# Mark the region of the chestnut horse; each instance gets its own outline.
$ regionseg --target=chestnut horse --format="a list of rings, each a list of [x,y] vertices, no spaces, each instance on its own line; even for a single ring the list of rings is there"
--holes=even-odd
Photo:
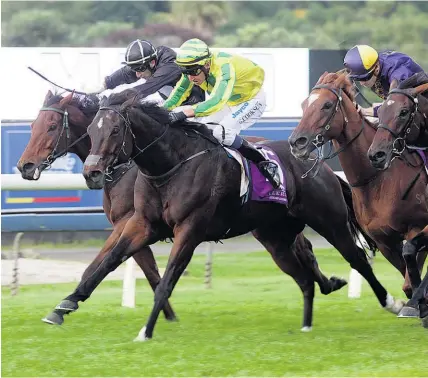
[[[394,159],[401,158],[404,151],[409,147],[428,149],[428,143],[428,89],[428,76],[417,74],[400,83],[398,87],[391,91],[379,110],[379,126],[369,150],[368,156],[374,168],[381,170],[388,169]],[[411,299],[412,304],[419,305],[420,315],[423,321],[424,326],[428,328],[428,299],[424,299],[428,286],[428,269],[422,284],[418,275],[411,277],[412,286],[420,286]],[[404,246],[403,252],[405,256],[411,256],[428,246],[428,225]],[[427,191],[424,200],[428,201]],[[411,263],[415,259],[409,259]],[[421,169],[423,175],[424,168]]]
[[[378,171],[372,167],[366,153],[376,133],[376,128],[357,111],[354,99],[353,86],[345,73],[329,73],[325,72],[303,104],[303,114],[302,119],[289,138],[293,155],[300,160],[308,160],[312,151],[318,149],[319,155],[321,146],[331,140],[337,152],[327,157],[338,155],[343,170],[352,188],[354,207],[359,224],[374,240],[385,257],[407,278],[407,270],[413,268],[413,264],[406,268],[406,262],[403,256],[403,240],[412,240],[428,223],[428,213],[422,200],[427,182],[426,175],[418,176],[420,169],[420,158],[414,154],[405,153],[406,161],[400,160],[387,173]],[[411,273],[418,274],[423,265],[426,255],[426,250],[418,255],[419,269]],[[408,298],[412,297],[412,288],[407,279],[403,288]],[[404,200],[402,196],[410,190],[411,194]],[[416,308],[411,316],[417,316]]]

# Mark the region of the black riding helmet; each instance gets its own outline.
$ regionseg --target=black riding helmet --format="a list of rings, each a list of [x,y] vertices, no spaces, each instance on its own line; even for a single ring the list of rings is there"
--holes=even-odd
[[[153,70],[155,68],[157,60],[157,50],[149,41],[137,39],[128,45],[125,54],[125,61],[121,63],[128,66],[134,71],[139,71],[141,72],[147,69]],[[151,64],[154,59],[155,63]]]

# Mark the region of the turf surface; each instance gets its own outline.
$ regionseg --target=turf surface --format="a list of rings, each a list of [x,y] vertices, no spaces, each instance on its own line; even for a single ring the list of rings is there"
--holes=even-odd
[[[341,290],[328,296],[322,296],[317,288],[314,315],[314,330],[310,333],[300,333],[302,314],[302,297],[297,286],[291,278],[282,274],[265,252],[244,254],[218,254],[214,256],[213,290],[205,290],[203,284],[204,256],[195,256],[189,267],[190,274],[179,282],[171,299],[172,304],[180,319],[179,323],[167,323],[162,316],[159,321],[152,340],[144,343],[133,343],[134,338],[147,319],[153,298],[144,279],[137,282],[137,309],[121,308],[121,282],[103,282],[89,300],[82,304],[79,310],[66,318],[63,326],[50,326],[39,321],[75,287],[69,284],[23,286],[16,297],[11,297],[8,288],[2,288],[2,376],[428,376],[428,330],[422,328],[416,319],[399,319],[382,309],[365,282],[361,299],[347,299],[347,285]],[[401,290],[402,278],[381,256],[377,256],[374,267],[377,277],[394,296],[403,297]],[[322,270],[329,276],[333,274],[348,277],[349,265],[333,250],[317,250],[316,254]],[[160,267],[165,265],[165,256],[160,256]]]

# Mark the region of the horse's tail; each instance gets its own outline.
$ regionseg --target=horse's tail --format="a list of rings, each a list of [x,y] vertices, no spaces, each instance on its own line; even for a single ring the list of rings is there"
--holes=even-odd
[[[377,248],[378,249],[376,244],[374,240],[365,232],[357,221],[356,216],[353,205],[352,191],[350,185],[340,177],[341,176],[336,175],[337,179],[338,179],[341,186],[342,191],[348,210],[349,221],[352,235],[355,241],[359,240],[359,232],[363,237],[374,257]]]

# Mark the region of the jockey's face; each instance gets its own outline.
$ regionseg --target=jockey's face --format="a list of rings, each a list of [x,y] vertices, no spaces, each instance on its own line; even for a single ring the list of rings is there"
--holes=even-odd
[[[194,83],[199,86],[203,84],[206,80],[206,75],[204,71],[205,70],[200,70],[200,72],[196,75],[188,75],[189,79]],[[210,67],[210,63],[208,61],[204,66],[206,72],[209,72]]]
[[[149,65],[137,67],[135,68],[130,67],[135,73],[137,78],[139,79],[143,78],[146,79],[150,78],[153,74],[153,71],[152,71],[156,64],[156,62],[157,61],[153,60],[149,63]]]
[[[369,80],[365,81],[360,81],[360,84],[365,87],[370,88],[372,88],[375,84],[380,71],[380,66],[378,62],[377,65],[372,76]]]

